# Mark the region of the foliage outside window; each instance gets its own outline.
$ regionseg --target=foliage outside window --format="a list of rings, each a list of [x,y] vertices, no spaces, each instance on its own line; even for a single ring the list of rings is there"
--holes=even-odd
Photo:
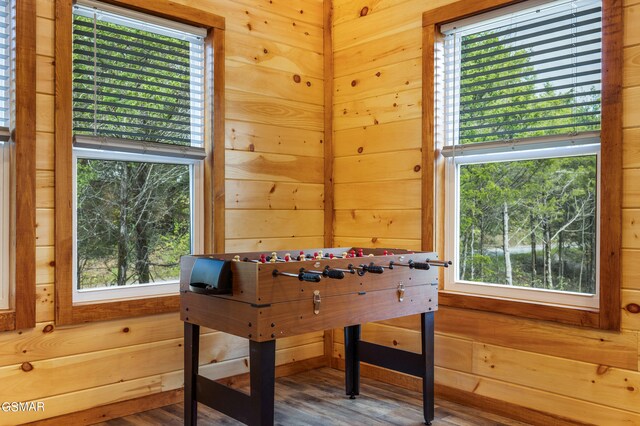
[[[75,173],[75,301],[81,301],[176,292],[179,273],[179,257],[199,249],[197,226],[200,221],[201,197],[202,191],[199,186],[204,148],[203,37],[206,31],[93,2],[84,2],[74,7],[73,37],[73,118]]]
[[[534,6],[522,5],[447,25],[441,29],[445,35],[444,69],[445,103],[445,146],[448,211],[455,212],[447,222],[447,253],[457,260],[445,284],[446,290],[593,308],[598,306],[598,195],[601,70],[601,2],[592,0],[578,1],[563,0]]]

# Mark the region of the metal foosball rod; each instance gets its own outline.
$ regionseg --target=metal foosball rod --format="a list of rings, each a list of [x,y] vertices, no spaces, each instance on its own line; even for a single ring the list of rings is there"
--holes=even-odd
[[[297,278],[301,281],[314,282],[320,282],[322,278],[321,275],[304,272],[301,272],[297,274],[286,272],[281,272],[276,269],[272,273],[273,277],[280,276],[284,276]]]
[[[431,265],[427,262],[414,262],[413,260],[409,260],[407,264],[399,263],[392,261],[389,262],[389,268],[393,268],[397,266],[406,267],[412,269],[425,270],[429,270]]]
[[[345,277],[345,273],[343,271],[335,269],[332,269],[327,265],[323,271],[309,270],[305,270],[305,268],[300,268],[300,273],[304,272],[308,273],[317,274],[333,279],[342,279]]]
[[[354,268],[352,264],[349,264],[347,268],[348,269],[340,268],[332,268],[332,270],[337,271],[339,271],[345,273],[356,274],[357,270],[358,269]],[[325,269],[329,268],[328,264],[325,268]]]
[[[451,261],[447,261],[433,260],[427,259],[427,263],[428,263],[431,265],[441,267],[447,267],[453,263]]]

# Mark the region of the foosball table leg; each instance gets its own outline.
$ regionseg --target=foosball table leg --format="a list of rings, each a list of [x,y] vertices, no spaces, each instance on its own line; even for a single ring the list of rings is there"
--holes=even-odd
[[[361,333],[361,325],[352,325],[344,328],[345,362],[345,374],[346,394],[350,396],[350,399],[355,399],[355,395],[359,395],[360,373],[360,367],[359,344]]]
[[[431,425],[434,418],[434,329],[434,312],[421,313],[422,363],[424,367],[423,380],[423,404],[424,420],[427,425]]]
[[[275,375],[275,354],[276,340],[261,342],[250,341],[250,380],[251,394],[253,417],[252,425],[269,426],[274,424]]]
[[[198,373],[199,357],[199,338],[200,326],[186,322],[184,324],[184,381],[184,424],[190,426],[195,426],[197,423],[197,409],[196,386]]]

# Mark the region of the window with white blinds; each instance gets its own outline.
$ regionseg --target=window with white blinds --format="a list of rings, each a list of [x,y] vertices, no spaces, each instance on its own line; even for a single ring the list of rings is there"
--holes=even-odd
[[[74,5],[73,40],[73,107],[74,135],[202,147],[204,136],[204,37],[206,33],[202,29],[190,27],[106,5],[86,2]]]
[[[601,32],[602,10],[600,1],[589,0],[575,1],[562,0],[549,3],[515,5],[518,10],[506,10],[466,22],[462,21],[441,28],[445,36],[445,80],[446,138],[449,148],[445,148],[445,156],[459,148],[459,153],[477,152],[483,147],[467,148],[462,145],[508,141],[518,143],[529,138],[545,138],[546,142],[567,138],[574,144],[580,134],[587,135],[591,144],[600,127],[601,55]]]
[[[204,120],[205,92],[204,40],[207,30],[90,0],[79,0],[74,6],[73,31],[73,49],[74,221],[74,258],[75,280],[73,300],[79,302],[177,293],[180,256],[201,250],[200,240],[203,204],[202,176],[205,153]]]
[[[10,238],[10,155],[8,143],[9,139],[9,128],[12,105],[10,101],[12,92],[11,65],[15,50],[11,38],[11,6],[10,1],[0,0],[0,213],[3,217],[0,221],[0,309],[8,309],[10,305]]]
[[[444,118],[443,123],[446,190],[445,250],[455,261],[444,287],[449,291],[597,309],[599,301],[598,269],[599,175],[602,59],[602,1],[590,0],[564,0],[548,1],[530,0],[511,6],[443,25],[444,47],[440,60],[444,71],[439,77],[444,88]]]

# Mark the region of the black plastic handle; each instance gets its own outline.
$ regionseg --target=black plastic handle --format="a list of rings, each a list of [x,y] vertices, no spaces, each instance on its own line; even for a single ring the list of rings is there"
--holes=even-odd
[[[428,270],[430,269],[430,267],[429,263],[419,262],[412,262],[411,264],[413,269]]]
[[[298,278],[300,281],[315,282],[320,282],[321,280],[321,275],[309,273],[302,272],[298,274]]]
[[[384,268],[382,266],[370,265],[366,267],[366,270],[370,273],[381,274],[384,272]]]
[[[327,278],[336,279],[343,279],[345,276],[344,272],[336,270],[329,269],[325,269],[323,275],[329,277]]]

